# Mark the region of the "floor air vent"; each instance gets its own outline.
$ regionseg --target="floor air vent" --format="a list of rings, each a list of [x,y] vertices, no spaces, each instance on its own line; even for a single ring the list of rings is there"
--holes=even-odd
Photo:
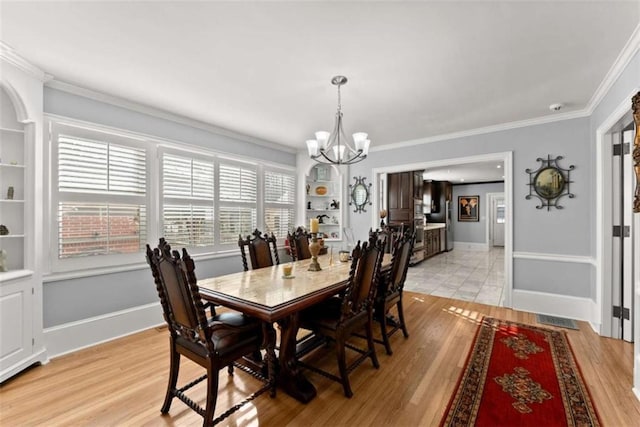
[[[554,326],[572,329],[579,329],[575,321],[570,319],[540,314],[536,314],[537,322],[542,324],[546,324]]]

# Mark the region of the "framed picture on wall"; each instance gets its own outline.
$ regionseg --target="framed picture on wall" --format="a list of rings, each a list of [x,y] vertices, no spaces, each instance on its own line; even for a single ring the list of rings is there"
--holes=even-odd
[[[479,222],[479,198],[478,194],[473,196],[458,196],[458,222]]]

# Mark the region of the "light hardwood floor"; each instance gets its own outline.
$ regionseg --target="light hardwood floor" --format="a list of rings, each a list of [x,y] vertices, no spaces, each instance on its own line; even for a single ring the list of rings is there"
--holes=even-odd
[[[354,398],[345,399],[340,385],[312,373],[307,375],[318,389],[318,397],[308,404],[302,404],[280,391],[275,399],[263,394],[219,425],[244,426],[429,426],[439,423],[462,369],[479,321],[485,315],[532,324],[536,324],[534,315],[503,308],[407,292],[405,292],[405,310],[410,336],[406,341],[399,333],[392,337],[393,356],[387,356],[382,347],[377,347],[381,366],[377,371],[367,361],[351,374]],[[168,333],[163,327],[146,331],[58,358],[43,366],[34,367],[0,386],[0,426],[168,426],[201,425],[201,418],[175,398],[169,415],[161,416],[160,409],[165,392],[168,369]],[[566,330],[573,350],[604,426],[640,426],[640,404],[632,392],[632,344],[598,337],[585,322],[580,322],[580,331]],[[259,387],[258,381],[239,371],[231,378],[222,370],[217,415]],[[201,368],[184,360],[180,379],[190,380],[201,373]],[[335,366],[332,352],[325,356],[313,355],[317,362],[331,368]],[[196,389],[196,398],[204,399],[204,389]]]

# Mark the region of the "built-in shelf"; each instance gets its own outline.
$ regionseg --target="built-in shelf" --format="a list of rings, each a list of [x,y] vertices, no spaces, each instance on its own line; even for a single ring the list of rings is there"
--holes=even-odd
[[[7,168],[13,168],[24,169],[25,167],[25,165],[21,164],[14,164],[0,163],[0,167]]]
[[[24,203],[24,200],[12,199],[0,199],[0,202],[3,203]]]
[[[33,275],[33,271],[29,270],[23,270],[25,269],[21,270],[12,270],[4,272],[0,272],[0,282],[4,282],[8,281],[22,278],[29,277]]]
[[[26,236],[23,234],[9,234],[7,235],[0,235],[0,239],[15,238],[23,238]]]
[[[341,240],[342,224],[343,217],[340,209],[331,208],[334,200],[340,202],[341,198],[340,194],[341,188],[341,176],[338,169],[328,165],[317,164],[312,166],[309,174],[306,180],[306,189],[307,193],[305,198],[306,224],[311,219],[324,214],[329,216],[329,221],[337,220],[338,224],[330,223],[319,224],[322,232],[326,235],[325,240]],[[317,194],[316,189],[321,190],[318,192],[326,192],[326,194]]]
[[[24,134],[24,130],[18,129],[8,128],[4,127],[0,127],[0,131],[3,132],[20,134]]]

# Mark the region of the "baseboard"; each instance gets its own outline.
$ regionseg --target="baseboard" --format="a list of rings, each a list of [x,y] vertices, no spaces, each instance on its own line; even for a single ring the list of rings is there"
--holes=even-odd
[[[596,309],[596,304],[589,298],[577,297],[554,294],[532,291],[512,289],[512,309],[555,316],[590,322],[593,326],[600,323],[600,318]]]
[[[128,335],[160,325],[164,323],[160,303],[151,303],[149,304],[64,324],[44,329],[44,340],[49,357],[52,358]]]
[[[489,247],[487,243],[462,242],[453,241],[453,249],[463,250],[478,251],[482,251],[487,252],[489,251]]]

